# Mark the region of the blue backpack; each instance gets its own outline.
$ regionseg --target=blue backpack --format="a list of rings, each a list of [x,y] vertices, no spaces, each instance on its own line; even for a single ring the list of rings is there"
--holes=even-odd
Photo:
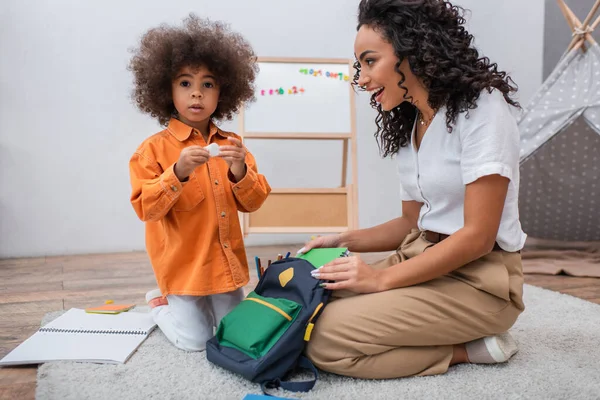
[[[261,385],[263,392],[271,388],[281,388],[289,391],[304,392],[310,391],[314,386],[318,377],[318,372],[314,366],[302,353],[311,335],[315,322],[329,299],[330,291],[319,286],[320,281],[310,275],[315,266],[303,259],[290,257],[273,263],[266,269],[255,289],[244,300],[222,319],[213,338],[208,341],[206,349],[207,359],[211,362]],[[287,377],[298,368],[312,371],[314,379],[302,382],[285,381]]]

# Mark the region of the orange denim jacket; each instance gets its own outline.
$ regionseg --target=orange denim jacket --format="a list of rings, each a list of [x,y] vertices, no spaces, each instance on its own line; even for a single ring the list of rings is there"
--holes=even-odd
[[[249,280],[248,266],[238,213],[255,211],[263,204],[271,190],[264,176],[258,173],[254,157],[248,152],[246,156],[247,171],[245,177],[237,184],[229,180],[229,168],[224,160],[218,157],[211,157],[207,163],[197,167],[186,182],[180,182],[174,173],[173,167],[179,158],[182,149],[192,145],[207,146],[205,140],[199,132],[176,119],[171,119],[167,128],[145,140],[137,149],[129,163],[132,192],[130,200],[138,216],[146,224],[146,248],[162,295],[185,295],[202,296],[233,291],[246,285]],[[227,136],[240,137],[232,133],[222,131],[211,123],[208,143],[229,144]]]

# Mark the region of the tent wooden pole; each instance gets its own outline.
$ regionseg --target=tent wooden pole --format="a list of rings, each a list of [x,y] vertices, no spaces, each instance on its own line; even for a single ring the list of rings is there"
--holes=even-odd
[[[572,20],[574,24],[578,24],[580,28],[582,25],[581,21],[578,18],[566,4],[565,5],[567,14],[568,13]],[[590,33],[586,33],[584,38],[592,44],[596,44],[595,40]],[[592,30],[595,29],[595,25],[597,26],[598,23],[600,23],[600,16],[599,16],[590,27]]]
[[[585,40],[586,39],[580,38],[578,42],[573,46],[572,50],[577,50],[583,46],[584,46]]]
[[[598,16],[591,26],[592,31],[596,29],[600,23],[600,16]],[[596,42],[591,35],[589,35],[591,40],[591,42],[595,44]]]
[[[570,9],[567,5],[564,0],[557,0],[558,5],[573,34],[576,28],[580,28],[581,23],[575,15]],[[584,44],[582,45],[582,49],[585,53],[586,49]]]
[[[576,26],[581,27],[582,25],[581,21],[578,18],[566,4],[564,4],[564,0],[558,0],[563,2],[565,9],[565,11],[575,25]],[[593,37],[590,33],[586,33],[584,36],[585,38],[590,44],[595,45],[596,43],[595,39]],[[591,30],[595,29],[595,28],[600,21],[600,16],[599,16],[590,27]],[[583,47],[582,47],[585,52],[585,44],[582,44]],[[573,48],[575,47],[574,45]]]
[[[597,18],[590,27],[591,27],[592,30],[595,30],[600,24],[600,16],[597,17]],[[589,34],[585,37],[589,36],[589,39],[588,39],[592,44],[596,44],[596,42],[592,36],[592,35]]]
[[[571,16],[570,15],[568,8],[564,0],[557,0],[558,5],[561,11],[571,30],[573,33],[575,27],[574,22]]]
[[[593,7],[592,8],[586,17],[581,27],[582,31],[583,30],[587,29],[590,22],[600,6],[600,0],[596,0]],[[579,35],[578,35],[574,37],[573,38],[566,51],[570,51],[575,45],[579,40]]]
[[[600,23],[600,16],[598,16],[598,17],[591,26],[592,29],[596,29],[596,28]]]
[[[585,29],[589,24],[600,6],[600,0],[596,0],[595,4],[594,5],[586,17],[583,23],[582,24]]]

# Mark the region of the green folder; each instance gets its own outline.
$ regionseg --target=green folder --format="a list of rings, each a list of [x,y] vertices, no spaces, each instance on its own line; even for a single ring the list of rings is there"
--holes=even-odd
[[[348,256],[348,248],[316,248],[308,251],[308,252],[296,257],[302,259],[309,261],[315,268],[319,268],[324,265],[338,258]]]

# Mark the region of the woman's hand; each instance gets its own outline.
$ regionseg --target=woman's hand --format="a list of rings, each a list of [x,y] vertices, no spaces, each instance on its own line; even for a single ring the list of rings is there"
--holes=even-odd
[[[336,235],[320,236],[306,243],[297,253],[298,255],[306,253],[310,250],[314,248],[333,248],[340,247],[341,243],[341,235]]]
[[[357,256],[339,258],[310,273],[314,278],[326,281],[335,281],[332,283],[324,283],[321,285],[327,289],[334,290],[345,289],[357,293],[372,293],[382,291],[381,278],[380,280],[381,272],[372,268]]]

